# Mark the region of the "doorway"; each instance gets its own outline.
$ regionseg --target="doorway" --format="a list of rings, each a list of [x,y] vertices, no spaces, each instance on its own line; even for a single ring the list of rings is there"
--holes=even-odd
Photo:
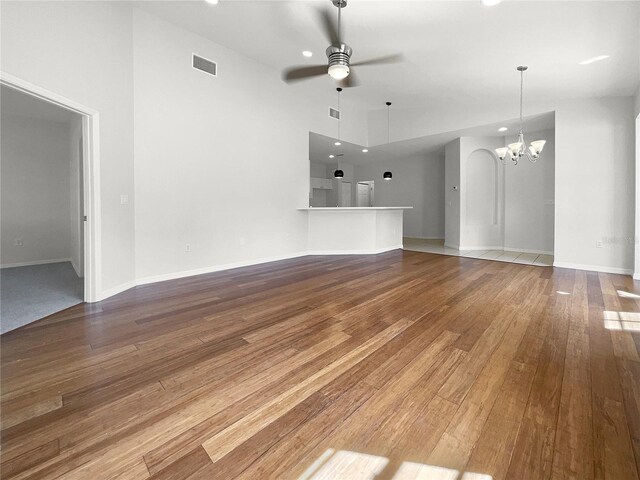
[[[362,181],[357,183],[357,192],[356,199],[358,207],[372,207],[374,198],[374,181]]]
[[[341,182],[341,192],[340,207],[352,207],[352,182]]]
[[[99,250],[98,143],[98,113],[72,101],[7,74],[0,73],[2,126],[2,255],[0,272],[2,276],[2,334],[78,303],[100,301],[98,268]]]

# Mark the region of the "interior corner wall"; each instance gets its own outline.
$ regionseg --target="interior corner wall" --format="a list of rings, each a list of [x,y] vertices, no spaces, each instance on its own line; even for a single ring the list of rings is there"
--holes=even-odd
[[[136,270],[138,281],[142,283],[237,265],[299,255],[307,251],[308,216],[296,208],[308,206],[310,170],[309,153],[309,131],[332,135],[336,124],[327,114],[332,97],[302,97],[281,80],[279,72],[231,50],[140,10],[134,8],[135,174],[136,210],[135,218]],[[191,67],[192,52],[218,63],[218,77],[213,77]],[[361,141],[367,126],[343,130],[345,139]]]
[[[0,156],[2,173],[0,190],[1,218],[1,262],[3,266],[11,266],[68,261],[70,257],[70,174],[69,125],[65,123],[30,118],[14,115],[2,115],[0,122],[2,139]],[[15,245],[18,239],[23,245]]]
[[[445,145],[445,245],[451,248],[458,249],[460,245],[461,218],[460,216],[461,200],[460,196],[461,174],[460,166],[461,160],[461,140],[458,138]]]
[[[554,255],[554,214],[555,192],[555,129],[550,129],[538,132],[526,131],[526,141],[547,140],[539,159],[533,164],[525,158],[516,165],[509,163],[504,167],[505,180],[504,221],[504,250],[524,251]],[[505,145],[511,141],[511,137],[506,137]]]
[[[355,166],[355,181],[375,181],[374,206],[412,206],[412,209],[404,211],[403,234],[406,237],[432,239],[443,239],[445,233],[444,214],[445,161],[443,155],[435,153],[417,157],[398,160],[393,160]],[[383,175],[384,171],[392,171],[393,177],[391,181],[383,181]]]
[[[1,1],[0,6],[2,71],[98,111],[100,115],[100,162],[102,235],[100,239],[102,252],[101,279],[103,294],[117,290],[134,282],[133,111],[132,32],[132,8],[129,2],[43,1]],[[120,205],[120,194],[129,194],[129,205]]]

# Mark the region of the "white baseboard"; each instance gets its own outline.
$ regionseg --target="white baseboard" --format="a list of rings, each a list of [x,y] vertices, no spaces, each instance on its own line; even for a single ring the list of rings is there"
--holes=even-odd
[[[428,240],[444,240],[444,237],[426,237],[418,236],[409,235],[402,237],[408,239]]]
[[[448,243],[445,242],[444,246],[448,248],[459,250],[460,250],[459,245],[456,245]]]
[[[564,262],[554,262],[553,266],[556,267],[590,271],[615,274],[630,275],[634,272],[630,269],[628,269],[613,267],[591,265],[579,264]]]
[[[310,251],[305,254],[308,255],[373,255],[404,248],[402,245],[397,245],[395,246],[387,247],[379,249],[359,250],[350,250],[346,251],[342,250],[328,251]]]
[[[102,291],[100,298],[95,301],[101,301],[125,291],[136,286],[137,285],[136,281],[129,281],[115,287]]]
[[[539,254],[548,255],[554,255],[554,252],[550,251],[536,250],[527,249],[523,249],[511,247],[507,247],[505,246],[503,250],[521,253]]]
[[[83,278],[83,273],[80,269],[76,264],[73,259],[70,259],[71,264],[74,269],[74,270],[79,278]]]
[[[0,268],[9,268],[29,266],[43,265],[57,263],[72,262],[70,258],[61,258],[63,259],[41,260],[8,264],[4,264],[0,265]]]
[[[633,279],[636,280],[640,280],[640,272],[637,272],[633,274]]]
[[[182,278],[197,275],[227,270],[237,268],[257,265],[270,262],[290,259],[308,255],[307,251],[297,253],[263,258],[226,264],[218,265],[196,269],[152,276],[148,276],[136,280],[136,285],[144,285],[164,281]]]
[[[458,250],[465,251],[471,251],[490,250],[494,250],[503,251],[505,247],[501,246],[464,246],[462,245],[458,247]]]
[[[213,266],[203,268],[146,277],[131,281],[103,291],[98,301],[104,300],[112,296],[116,295],[136,286],[145,285],[154,283],[221,271],[250,266],[313,255],[347,255],[378,254],[393,250],[402,249],[402,245],[398,245],[381,249],[371,250],[345,251],[305,251],[292,254],[269,257],[252,260]]]

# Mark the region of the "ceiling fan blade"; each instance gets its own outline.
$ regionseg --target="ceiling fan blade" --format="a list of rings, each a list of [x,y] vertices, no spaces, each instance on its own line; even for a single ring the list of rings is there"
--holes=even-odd
[[[331,45],[336,45],[341,43],[337,26],[335,22],[334,18],[328,10],[321,9],[317,11],[320,23],[325,36]]]
[[[359,86],[360,84],[357,77],[354,73],[353,69],[351,69],[349,75],[345,78],[344,79],[339,81],[339,86],[345,88],[350,88]]]
[[[352,62],[350,66],[364,66],[382,64],[389,64],[402,62],[404,59],[404,54],[394,54],[386,56],[375,58],[358,62]]]
[[[283,72],[283,80],[288,83],[289,82],[297,81],[312,77],[323,75],[327,75],[327,64],[321,65],[307,66],[297,67],[293,67],[288,69]]]

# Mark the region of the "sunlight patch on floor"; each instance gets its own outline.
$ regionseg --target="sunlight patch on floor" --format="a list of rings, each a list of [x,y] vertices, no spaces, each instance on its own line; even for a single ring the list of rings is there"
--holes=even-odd
[[[619,296],[625,298],[636,299],[640,299],[640,295],[628,292],[621,290],[617,290],[618,297]]]
[[[610,330],[619,330],[640,332],[640,313],[630,312],[604,311],[604,327]]]
[[[342,450],[327,449],[299,478],[299,480],[374,480],[385,468],[389,462],[388,458],[374,455]],[[414,462],[403,462],[393,476],[391,480],[494,480],[491,475],[469,472],[460,473],[458,470]]]

